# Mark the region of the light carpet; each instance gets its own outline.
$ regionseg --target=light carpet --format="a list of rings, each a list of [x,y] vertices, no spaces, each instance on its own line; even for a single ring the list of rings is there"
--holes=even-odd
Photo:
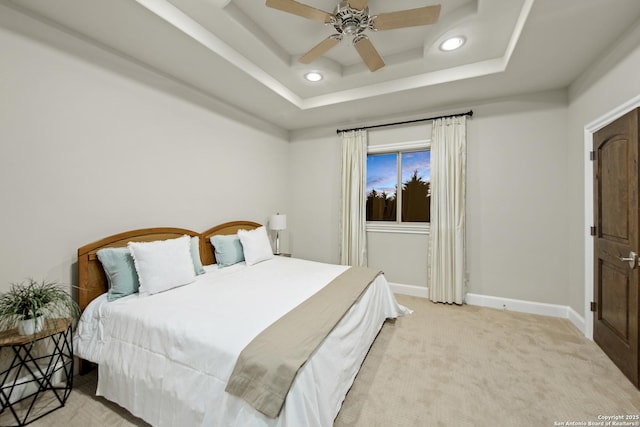
[[[409,426],[548,426],[571,425],[607,425],[604,416],[628,416],[629,425],[640,425],[640,399],[640,393],[624,376],[595,343],[587,339],[567,320],[471,306],[452,306],[432,303],[424,299],[398,295],[398,301],[414,310],[412,315],[385,324],[369,353],[335,421],[335,427],[358,426],[402,427]],[[79,427],[90,426],[147,426],[144,422],[132,416],[125,410],[95,395],[96,377],[94,373],[75,379],[74,389],[65,407],[31,424],[36,427],[49,426]]]

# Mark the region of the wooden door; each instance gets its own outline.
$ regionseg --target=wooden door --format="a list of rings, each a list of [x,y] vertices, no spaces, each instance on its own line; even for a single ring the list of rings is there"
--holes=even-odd
[[[640,270],[636,254],[640,252],[639,214],[638,127],[639,109],[627,114],[594,134],[593,140],[594,158],[594,214],[595,218],[594,269],[594,340],[635,385],[639,386],[638,367],[639,300]]]

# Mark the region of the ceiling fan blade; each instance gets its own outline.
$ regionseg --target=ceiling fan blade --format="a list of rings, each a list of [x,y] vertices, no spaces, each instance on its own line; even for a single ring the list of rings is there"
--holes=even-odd
[[[433,5],[424,7],[399,11],[379,14],[374,20],[373,28],[377,30],[385,30],[408,27],[434,24],[438,20],[440,12],[441,5]]]
[[[296,15],[323,23],[328,23],[332,15],[327,12],[315,8],[298,2],[293,0],[266,0],[266,6]]]
[[[381,68],[385,65],[383,60],[369,39],[365,36],[361,36],[354,39],[354,45],[360,56],[371,72],[373,72]]]
[[[348,2],[349,6],[353,9],[359,10],[363,10],[367,5],[368,4],[368,0],[349,0]]]
[[[305,64],[310,64],[323,55],[329,50],[338,44],[341,39],[341,35],[332,35],[327,38],[314,47],[300,58],[299,58],[298,62]]]

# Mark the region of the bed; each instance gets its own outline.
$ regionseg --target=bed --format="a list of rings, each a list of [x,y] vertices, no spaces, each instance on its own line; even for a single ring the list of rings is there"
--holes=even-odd
[[[249,260],[221,268],[209,239],[214,236],[233,236],[241,230],[258,231],[262,225],[249,221],[234,221],[214,227],[202,233],[179,228],[155,228],[130,231],[105,238],[78,249],[79,304],[84,311],[75,335],[75,352],[80,358],[98,365],[98,383],[96,394],[116,403],[154,426],[331,426],[352,383],[368,351],[385,320],[407,314],[409,310],[397,304],[383,274],[376,274],[335,325],[294,375],[281,407],[272,414],[230,389],[240,362],[250,346],[274,326],[302,307],[356,269],[279,256],[249,265]],[[132,294],[108,302],[108,280],[97,252],[106,248],[126,248],[129,242],[155,242],[184,237],[198,242],[198,252],[205,273],[197,276],[192,283],[150,295]]]

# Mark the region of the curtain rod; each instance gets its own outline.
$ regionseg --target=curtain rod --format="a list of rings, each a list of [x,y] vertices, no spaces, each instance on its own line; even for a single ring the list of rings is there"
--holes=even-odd
[[[374,125],[354,128],[348,129],[337,129],[336,132],[338,133],[358,130],[362,130],[376,128],[389,126],[406,124],[419,122],[426,121],[431,121],[439,119],[456,117],[461,116],[473,116],[473,111],[471,110],[467,112],[455,114],[438,116],[434,117],[418,119],[406,121]]]

